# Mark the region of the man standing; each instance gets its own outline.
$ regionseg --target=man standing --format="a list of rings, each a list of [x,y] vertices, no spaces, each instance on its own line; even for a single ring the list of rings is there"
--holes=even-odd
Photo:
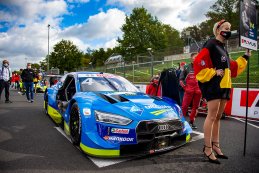
[[[194,74],[193,66],[193,62],[197,54],[198,53],[192,53],[191,56],[191,64],[187,65],[181,73],[180,76],[180,84],[184,90],[185,91],[184,93],[182,105],[182,111],[184,116],[186,116],[188,109],[188,108],[192,102],[192,107],[190,117],[190,124],[193,130],[198,128],[194,125],[195,118],[197,114],[197,110],[200,103],[201,97],[201,92],[198,85],[198,82]]]
[[[4,88],[5,88],[5,103],[12,103],[9,99],[9,91],[10,83],[11,73],[11,69],[9,67],[9,62],[7,60],[3,60],[2,67],[0,69],[0,96],[1,98],[1,94]]]
[[[21,76],[23,83],[25,86],[26,91],[26,95],[28,102],[32,103],[34,101],[33,98],[34,94],[33,89],[33,79],[35,76],[34,72],[31,68],[31,63],[27,63],[27,68],[23,70]]]

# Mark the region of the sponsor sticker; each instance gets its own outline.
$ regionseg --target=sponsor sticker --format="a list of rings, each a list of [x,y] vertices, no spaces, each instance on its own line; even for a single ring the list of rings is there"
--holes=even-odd
[[[89,77],[103,77],[110,78],[114,78],[115,76],[111,74],[78,74],[79,79],[80,78]]]
[[[221,59],[222,62],[226,62],[226,57],[224,56],[222,56]]]
[[[204,60],[201,60],[201,66],[205,66],[206,65]]]
[[[144,107],[147,109],[170,109],[171,107],[172,106],[162,105],[151,104],[153,105],[148,105]]]
[[[150,113],[156,116],[157,116],[166,112],[173,111],[173,109],[171,108],[169,109],[164,109],[151,112]]]
[[[91,109],[87,108],[83,108],[83,115],[87,116],[91,115]]]
[[[112,128],[111,131],[111,133],[120,134],[129,134],[129,129],[124,129],[116,128]]]
[[[112,141],[127,142],[133,142],[134,140],[134,138],[121,137],[113,136],[104,136],[103,138],[106,140]]]
[[[143,111],[144,110],[136,106],[133,106],[130,110],[130,111],[139,115],[141,115]]]

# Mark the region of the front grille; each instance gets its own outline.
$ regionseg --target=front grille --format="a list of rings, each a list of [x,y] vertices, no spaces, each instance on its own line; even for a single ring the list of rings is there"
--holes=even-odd
[[[153,141],[146,143],[140,143],[133,145],[121,145],[120,148],[120,156],[124,157],[133,156],[141,156],[149,154],[151,154],[159,152],[164,152],[170,150],[175,149],[185,144],[186,144],[186,135],[178,136],[180,135],[173,137],[166,137],[158,139],[154,139]]]
[[[179,134],[181,131],[183,127],[183,126],[182,122],[178,119],[177,120],[173,120],[159,121],[160,120],[154,121],[156,120],[148,121],[141,121],[138,125],[136,129],[137,137],[137,142],[139,143],[148,142],[160,137],[167,136],[175,135],[175,133]]]

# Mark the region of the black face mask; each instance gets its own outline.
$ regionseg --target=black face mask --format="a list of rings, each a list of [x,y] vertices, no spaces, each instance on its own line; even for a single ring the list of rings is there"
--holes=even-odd
[[[222,36],[226,39],[229,39],[231,36],[231,31],[221,31],[220,34]]]

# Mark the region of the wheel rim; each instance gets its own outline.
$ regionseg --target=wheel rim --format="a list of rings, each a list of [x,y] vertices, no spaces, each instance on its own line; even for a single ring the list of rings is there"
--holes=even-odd
[[[70,123],[70,134],[72,139],[75,144],[78,144],[80,140],[80,117],[78,111],[77,107],[76,109],[75,107],[74,110],[73,108],[71,112]]]

